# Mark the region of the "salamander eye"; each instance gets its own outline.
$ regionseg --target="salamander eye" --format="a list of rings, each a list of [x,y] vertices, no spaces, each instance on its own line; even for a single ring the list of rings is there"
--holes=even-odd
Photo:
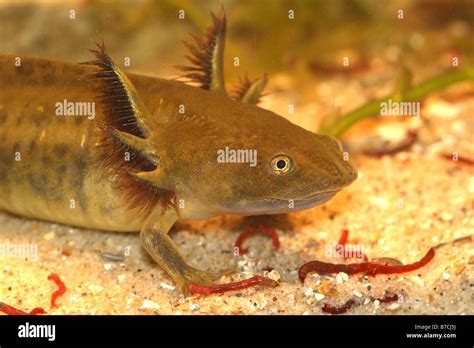
[[[293,168],[293,162],[291,158],[285,155],[280,154],[273,157],[270,163],[270,165],[272,172],[279,175],[283,175],[289,173]]]

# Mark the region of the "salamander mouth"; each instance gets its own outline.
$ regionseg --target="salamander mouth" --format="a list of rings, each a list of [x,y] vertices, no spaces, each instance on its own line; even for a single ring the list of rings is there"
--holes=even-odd
[[[330,200],[340,190],[332,190],[330,191],[318,192],[305,196],[302,198],[295,200],[294,205],[294,210],[301,210],[310,208],[319,205],[323,204]]]
[[[313,193],[296,200],[298,202],[316,202],[316,204],[321,204],[327,201],[333,197],[340,190],[330,190],[326,191]]]
[[[269,198],[261,201],[241,203],[236,206],[224,208],[222,213],[233,213],[247,215],[260,215],[279,214],[297,211],[306,209],[323,204],[330,200],[339,190],[333,190],[329,191],[319,192],[307,195],[300,198],[290,199]]]

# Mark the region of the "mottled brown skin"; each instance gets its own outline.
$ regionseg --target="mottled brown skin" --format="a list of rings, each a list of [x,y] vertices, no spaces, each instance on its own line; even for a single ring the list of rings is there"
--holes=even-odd
[[[283,213],[311,207],[323,203],[357,178],[356,171],[343,157],[337,142],[331,137],[313,134],[264,109],[231,100],[225,96],[175,82],[152,77],[129,74],[130,89],[134,88],[149,113],[143,121],[151,132],[146,140],[136,138],[137,143],[152,149],[160,162],[155,171],[138,174],[151,185],[176,192],[176,202],[183,202],[184,206],[168,207],[160,205],[145,213],[128,208],[123,194],[114,187],[114,172],[98,164],[95,152],[98,135],[97,123],[102,117],[100,108],[96,109],[96,119],[90,120],[83,116],[56,116],[54,104],[65,99],[72,101],[98,101],[86,76],[98,69],[93,66],[22,57],[21,68],[14,65],[14,56],[0,56],[0,207],[23,216],[89,228],[116,231],[141,231],[142,244],[154,259],[161,265],[185,293],[189,282],[207,284],[217,279],[221,275],[195,269],[187,264],[167,234],[172,225],[178,220],[206,219],[224,213],[247,215]],[[256,167],[250,167],[248,163],[224,164],[217,162],[217,151],[226,147],[237,149],[256,149],[259,161]],[[287,175],[275,175],[270,166],[271,159],[280,153],[291,157],[295,167]],[[185,114],[178,113],[180,104],[185,106]],[[21,153],[21,161],[15,161],[15,152]],[[70,207],[71,199],[75,199],[75,208]],[[290,207],[289,201],[294,200],[294,207]]]

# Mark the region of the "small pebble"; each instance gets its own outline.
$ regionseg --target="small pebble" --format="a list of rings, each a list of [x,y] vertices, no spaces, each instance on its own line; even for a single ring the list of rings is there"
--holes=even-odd
[[[381,197],[372,196],[369,198],[369,202],[381,208],[386,209],[388,206],[389,205],[386,199]]]
[[[465,265],[463,264],[459,264],[455,266],[454,274],[458,275],[464,271],[465,267]]]
[[[432,224],[432,221],[428,220],[426,221],[425,222],[421,224],[421,228],[426,230],[427,229],[431,228]]]
[[[121,283],[125,280],[126,276],[123,274],[121,274],[117,276],[118,282]]]
[[[325,298],[325,295],[319,293],[315,293],[315,299],[318,301],[320,301]]]
[[[309,288],[306,289],[304,293],[305,296],[308,297],[313,295],[313,289],[309,287]]]
[[[349,280],[349,278],[348,274],[343,272],[339,272],[336,276],[336,282],[337,284],[341,284]]]
[[[320,276],[321,275],[313,273],[315,274],[311,274],[305,279],[305,283],[304,283],[306,286],[314,288],[320,285],[321,279],[320,281]]]
[[[424,284],[424,280],[420,277],[418,276],[413,277],[412,279],[415,283],[421,287],[422,287],[426,284]]]
[[[161,307],[158,304],[150,300],[146,299],[145,299],[140,309],[158,309]]]
[[[390,304],[387,308],[389,310],[394,310],[400,307],[400,304],[398,303],[394,303]]]
[[[263,309],[267,306],[268,302],[268,300],[264,299],[259,305],[259,309]]]
[[[113,266],[109,263],[107,263],[103,265],[104,269],[106,270],[110,270],[112,267]]]
[[[200,306],[197,304],[191,303],[189,307],[192,311],[200,309]]]
[[[96,294],[100,292],[104,289],[102,286],[94,284],[91,284],[87,286],[87,288],[92,294]]]
[[[354,290],[353,293],[355,296],[361,298],[363,296],[362,293],[358,292],[360,291]]]
[[[451,213],[447,212],[442,212],[441,215],[442,220],[446,221],[450,221],[453,220],[453,215]]]
[[[280,275],[277,270],[272,270],[272,271],[268,273],[268,278],[273,279],[271,280],[278,281],[280,279]]]
[[[448,280],[450,279],[450,274],[446,273],[443,273],[442,275],[443,279]]]
[[[171,290],[171,291],[175,289],[175,286],[169,284],[165,282],[161,282],[160,285],[163,288],[167,290]]]
[[[325,295],[329,295],[334,293],[334,290],[333,292],[331,281],[322,281],[320,286],[318,287],[318,291],[323,294]]]
[[[50,232],[49,232],[43,236],[44,239],[48,241],[54,238],[55,237],[55,233],[52,231]]]
[[[117,261],[123,261],[124,259],[123,255],[116,254],[107,252],[103,252],[102,254],[101,252],[101,257],[108,260]]]
[[[63,247],[62,254],[66,256],[71,256],[72,252],[72,249],[69,247],[65,247],[64,249]]]
[[[469,182],[469,184],[468,189],[470,193],[473,193],[474,191],[474,177],[470,177]]]

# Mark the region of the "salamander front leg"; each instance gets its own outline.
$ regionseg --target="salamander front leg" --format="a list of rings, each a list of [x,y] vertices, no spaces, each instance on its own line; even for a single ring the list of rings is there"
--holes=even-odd
[[[168,235],[170,229],[177,219],[176,212],[172,209],[167,209],[161,212],[161,206],[157,212],[151,214],[145,223],[141,230],[140,237],[143,246],[154,260],[160,265],[176,283],[183,293],[187,294],[189,283],[204,285],[214,284],[221,276],[235,272],[235,268],[218,272],[210,272],[197,269],[187,264],[174,242]]]

